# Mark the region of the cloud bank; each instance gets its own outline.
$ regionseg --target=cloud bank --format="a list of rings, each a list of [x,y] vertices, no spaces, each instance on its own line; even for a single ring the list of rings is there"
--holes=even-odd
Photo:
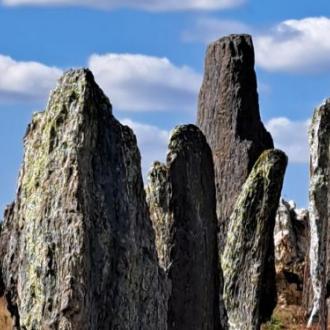
[[[151,111],[155,112],[160,111],[166,112],[175,111],[192,111],[196,108],[197,96],[201,84],[202,76],[187,66],[176,66],[167,59],[143,55],[123,54],[106,54],[104,55],[92,55],[88,61],[88,67],[93,71],[96,81],[110,98],[115,108],[120,111],[146,112]],[[50,67],[38,62],[31,62],[17,61],[8,56],[0,55],[0,103],[26,102],[27,101],[35,103],[45,102],[51,90],[55,87],[57,79],[62,75],[63,70],[55,67]]]
[[[62,70],[55,67],[50,67],[37,62],[29,62],[17,61],[8,56],[2,55],[0,53],[0,102],[19,102],[32,101],[34,102],[45,101],[51,89],[54,88],[56,80],[61,76]]]
[[[193,10],[218,10],[231,8],[239,6],[243,4],[246,0],[165,0],[167,1],[161,0],[1,0],[2,5],[13,6],[31,5],[36,6],[79,6],[110,10],[112,9],[123,8],[144,10],[151,11],[170,11]]]
[[[189,67],[185,66],[180,67],[176,66],[166,58],[161,58],[143,55],[121,54],[107,54],[103,55],[92,55],[88,65],[93,72],[97,81],[109,97],[117,109],[128,111],[167,111],[190,110],[195,109],[197,94],[201,84],[202,76]]]
[[[276,26],[267,34],[261,34],[255,38],[256,58],[258,65],[263,68],[270,71],[303,72],[319,72],[330,69],[330,19],[326,17],[312,17],[299,20],[288,20],[281,23]]]
[[[309,161],[308,131],[310,120],[300,121],[293,121],[285,117],[280,117],[272,119],[266,123],[266,127],[272,135],[274,141],[275,147],[280,149],[287,153],[289,158],[289,162],[294,163],[308,163]]]

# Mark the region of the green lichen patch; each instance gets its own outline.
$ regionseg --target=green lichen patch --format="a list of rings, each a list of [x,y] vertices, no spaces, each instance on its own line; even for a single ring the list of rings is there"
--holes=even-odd
[[[263,153],[256,163],[242,189],[231,217],[227,235],[227,240],[222,259],[222,265],[224,277],[224,299],[229,319],[230,329],[252,330],[258,330],[266,312],[265,308],[269,308],[269,317],[276,304],[276,294],[275,289],[266,295],[264,290],[268,290],[267,281],[271,281],[274,286],[275,280],[273,233],[275,222],[275,216],[279,201],[285,171],[287,163],[287,158],[284,153],[278,150],[268,150]]]

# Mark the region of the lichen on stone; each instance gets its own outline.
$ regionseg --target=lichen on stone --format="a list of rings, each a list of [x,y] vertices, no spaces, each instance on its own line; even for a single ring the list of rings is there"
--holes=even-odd
[[[276,295],[269,299],[268,291],[270,286],[269,281],[275,285],[274,247],[268,242],[273,242],[273,236],[276,212],[278,206],[285,170],[287,163],[287,158],[284,153],[278,150],[268,150],[261,155],[253,168],[240,193],[231,216],[228,231],[227,240],[222,258],[222,265],[224,280],[224,287],[223,296],[228,316],[229,328],[233,330],[259,330],[261,323],[269,319],[276,304]],[[273,272],[269,271],[269,263],[273,264]]]
[[[310,162],[310,180],[309,197],[310,203],[309,207],[310,215],[310,249],[309,253],[310,261],[310,272],[313,291],[313,300],[311,308],[311,314],[308,323],[309,326],[318,325],[325,330],[327,326],[327,305],[326,301],[327,291],[327,284],[330,280],[330,271],[329,208],[329,186],[330,180],[329,175],[330,151],[329,153],[330,141],[330,99],[323,102],[315,111],[312,120],[309,132],[309,139],[311,159]]]
[[[52,93],[45,111],[34,115],[24,140],[25,154],[20,174],[19,185],[16,201],[7,213],[1,233],[1,268],[3,284],[3,295],[10,298],[7,303],[15,313],[15,325],[17,329],[57,329],[66,330],[121,329],[133,330],[144,329],[165,329],[167,288],[164,279],[164,273],[158,266],[154,235],[146,204],[140,165],[140,155],[133,132],[114,118],[109,100],[95,82],[92,73],[85,68],[66,72]]]

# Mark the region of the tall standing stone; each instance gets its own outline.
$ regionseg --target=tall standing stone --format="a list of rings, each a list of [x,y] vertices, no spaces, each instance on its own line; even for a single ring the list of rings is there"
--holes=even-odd
[[[219,304],[219,283],[221,279],[221,271],[218,260],[216,237],[216,209],[213,162],[211,151],[204,136],[197,127],[190,125],[177,127],[172,133],[170,140],[166,165],[155,163],[149,175],[149,184],[147,188],[147,198],[155,231],[159,257],[161,265],[166,271],[168,279],[171,284],[168,306],[168,330],[207,330],[222,329],[226,321],[221,300]]]
[[[229,35],[209,45],[206,56],[204,80],[200,91],[198,117],[197,121],[198,125],[206,136],[208,142],[212,149],[215,169],[217,208],[217,215],[220,228],[219,237],[220,251],[223,251],[226,239],[229,218],[241,189],[257,159],[264,150],[273,148],[273,142],[271,136],[265,129],[261,121],[259,111],[256,76],[254,68],[254,52],[252,40],[249,35]]]
[[[327,283],[329,279],[330,265],[330,253],[329,204],[330,200],[329,196],[330,172],[330,99],[327,99],[320,107],[315,110],[310,128],[309,139],[311,156],[310,163],[310,189],[309,193],[310,201],[310,266],[311,281],[313,290],[313,306],[309,321],[309,326],[318,324],[322,330],[327,328],[327,304],[326,300],[327,290]]]
[[[276,303],[275,295],[272,300],[265,298],[265,290],[269,290],[269,283],[275,284],[274,243],[273,238],[276,212],[278,207],[287,160],[286,154],[278,150],[268,150],[261,155],[244,185],[235,205],[230,221],[227,240],[222,260],[224,283],[223,297],[228,315],[229,330],[259,330],[261,323],[267,320],[271,315]],[[267,267],[271,258],[273,266],[272,273]]]
[[[122,125],[113,117],[111,103],[96,84],[91,72],[87,70],[72,70],[65,74],[52,94],[46,112],[35,114],[25,137],[25,154],[20,176],[16,202],[7,212],[1,236],[1,255],[2,291],[14,316],[17,329],[59,329],[63,330],[124,329],[165,329],[165,315],[160,278],[152,227],[147,208],[140,167],[140,156],[134,135],[128,127]]]

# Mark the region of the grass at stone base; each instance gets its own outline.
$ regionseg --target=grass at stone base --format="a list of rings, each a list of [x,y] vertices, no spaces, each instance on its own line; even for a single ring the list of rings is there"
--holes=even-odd
[[[268,323],[263,325],[260,329],[264,330],[317,330],[317,328],[307,328],[306,324],[306,320],[303,309],[299,306],[293,305],[287,306],[278,306],[275,310],[271,319]],[[330,327],[327,328],[330,329]]]
[[[10,313],[8,311],[6,302],[4,298],[0,298],[0,329],[3,330],[9,330],[13,329],[13,324]]]

